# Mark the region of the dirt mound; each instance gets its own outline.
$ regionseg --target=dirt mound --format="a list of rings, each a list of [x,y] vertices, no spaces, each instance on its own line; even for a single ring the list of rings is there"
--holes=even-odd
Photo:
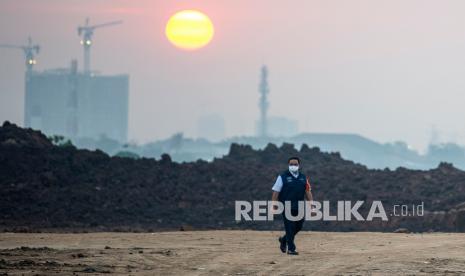
[[[268,200],[277,174],[286,168],[287,158],[292,155],[301,156],[303,171],[311,178],[315,199],[321,201],[362,200],[368,203],[381,199],[388,215],[392,214],[394,205],[405,204],[410,206],[424,203],[425,216],[390,217],[388,222],[375,221],[371,222],[325,222],[319,221],[306,224],[306,227],[317,230],[346,231],[354,230],[391,231],[400,228],[406,228],[412,231],[464,231],[463,209],[456,207],[465,202],[465,173],[444,162],[435,169],[426,171],[409,170],[402,168],[395,170],[369,170],[365,166],[342,159],[338,153],[323,153],[317,148],[310,148],[305,145],[298,151],[290,143],[278,147],[271,144],[262,150],[254,150],[250,146],[233,144],[228,155],[210,162],[200,161],[185,163],[174,163],[167,154],[159,160],[142,158],[138,159],[111,157],[100,151],[79,150],[72,146],[55,146],[40,132],[5,123],[0,129],[0,187],[0,228],[18,231],[31,231],[57,229],[77,230],[90,229],[96,230],[133,231],[176,229],[234,229],[238,228],[271,229],[281,228],[281,222],[238,222],[234,220],[235,200]],[[369,205],[364,205],[361,211],[367,213]]]
[[[20,129],[15,125],[5,120],[1,128],[0,135],[0,143],[2,146],[2,148],[11,147],[21,147],[38,148],[42,148],[51,147],[52,143],[47,139],[47,137],[40,132],[29,129]]]

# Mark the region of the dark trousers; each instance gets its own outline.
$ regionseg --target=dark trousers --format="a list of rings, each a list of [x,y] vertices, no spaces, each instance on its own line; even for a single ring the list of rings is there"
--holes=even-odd
[[[291,251],[295,251],[296,247],[294,243],[294,240],[295,236],[302,228],[305,217],[300,220],[296,221],[292,221],[285,218],[285,212],[283,212],[283,218],[285,230],[285,234],[282,238],[286,240],[287,242],[288,250]],[[295,209],[291,209],[291,212],[292,216],[297,216],[299,210]]]

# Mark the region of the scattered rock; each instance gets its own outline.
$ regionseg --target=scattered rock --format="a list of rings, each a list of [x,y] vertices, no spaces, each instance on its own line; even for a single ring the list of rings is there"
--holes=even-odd
[[[76,254],[75,254],[70,255],[74,258],[83,258],[88,257],[82,253],[78,253]]]
[[[394,229],[394,233],[412,233],[406,228],[399,228],[395,230]]]
[[[81,272],[88,273],[96,273],[97,271],[97,269],[93,267],[88,267],[84,268]]]
[[[190,225],[185,224],[181,226],[179,230],[182,231],[193,231],[194,229],[195,228]]]
[[[159,251],[155,251],[150,253],[160,254],[166,256],[171,256],[176,255],[174,254],[176,253],[171,250],[163,250]]]

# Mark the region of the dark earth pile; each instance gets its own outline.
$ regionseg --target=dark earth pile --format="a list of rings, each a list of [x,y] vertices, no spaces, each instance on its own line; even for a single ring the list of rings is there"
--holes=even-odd
[[[317,148],[310,148],[304,145],[299,151],[289,144],[285,144],[280,147],[270,144],[263,150],[255,150],[248,146],[232,144],[228,155],[210,162],[200,161],[180,164],[172,162],[168,155],[163,155],[161,160],[111,157],[100,151],[79,150],[69,145],[55,146],[42,133],[29,129],[23,129],[7,122],[0,129],[0,228],[4,230],[25,231],[54,230],[80,231],[85,230],[125,230],[208,229],[250,228],[255,229],[279,229],[282,222],[236,222],[234,218],[235,200],[268,200],[271,195],[271,187],[278,173],[286,169],[287,158],[295,154],[301,157],[303,170],[311,179],[315,199],[319,201],[362,200],[368,203],[374,200],[381,200],[389,218],[389,222],[381,222],[378,218],[371,222],[307,222],[305,228],[316,230],[345,231],[353,230],[390,231],[403,227],[415,231],[465,231],[465,172],[458,170],[450,164],[442,163],[435,169],[427,171],[408,170],[403,168],[395,170],[369,170],[365,166],[344,160],[336,153],[323,153]],[[390,216],[394,204],[417,205],[424,201],[425,216],[396,217]],[[367,212],[371,205],[365,203],[361,209],[362,214]],[[331,208],[331,215],[337,211]]]

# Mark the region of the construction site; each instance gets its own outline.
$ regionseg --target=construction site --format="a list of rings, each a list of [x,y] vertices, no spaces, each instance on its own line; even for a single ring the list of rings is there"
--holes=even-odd
[[[105,75],[91,69],[91,48],[93,44],[93,37],[95,30],[120,24],[123,21],[115,21],[91,26],[87,17],[84,25],[78,27],[77,30],[83,50],[83,67],[80,71],[77,60],[72,60],[66,68],[51,69],[40,71],[34,69],[38,61],[36,57],[40,50],[40,46],[34,43],[30,37],[26,45],[1,44],[0,48],[18,49],[24,51],[26,69],[25,79],[24,126],[39,130],[50,136],[60,136],[75,142],[105,138],[114,140],[124,144],[127,140],[128,134],[128,109],[129,87],[129,75],[124,74],[118,75]]]

